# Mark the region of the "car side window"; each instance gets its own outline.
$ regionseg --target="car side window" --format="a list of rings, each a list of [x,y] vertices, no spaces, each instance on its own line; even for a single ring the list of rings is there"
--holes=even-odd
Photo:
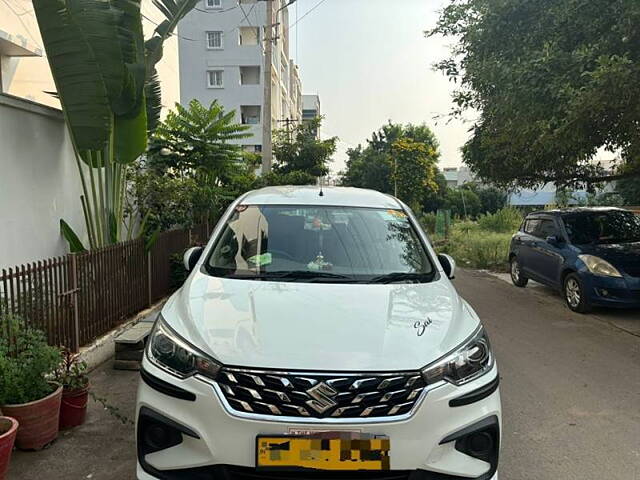
[[[536,235],[536,231],[537,231],[540,224],[540,220],[538,219],[529,219],[525,221],[524,230],[524,232],[529,235]]]
[[[535,235],[540,238],[545,239],[549,237],[559,235],[554,221],[550,219],[541,220]]]

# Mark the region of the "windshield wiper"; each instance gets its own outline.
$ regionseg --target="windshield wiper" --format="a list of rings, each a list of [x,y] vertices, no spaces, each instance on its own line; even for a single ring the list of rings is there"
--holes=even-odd
[[[270,280],[303,280],[326,281],[339,281],[339,283],[352,282],[357,281],[351,277],[343,275],[328,272],[316,271],[302,271],[261,272],[263,273],[237,275],[233,275],[227,278],[242,279],[249,279],[269,281]]]
[[[391,283],[404,282],[411,281],[419,283],[427,283],[433,280],[435,273],[419,273],[415,272],[411,273],[407,272],[397,272],[388,274],[375,277],[368,281],[367,283],[387,284]]]

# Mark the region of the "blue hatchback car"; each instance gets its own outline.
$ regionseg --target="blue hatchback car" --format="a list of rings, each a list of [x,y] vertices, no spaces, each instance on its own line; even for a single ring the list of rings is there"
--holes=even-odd
[[[575,208],[569,209],[535,212],[528,215],[512,239],[510,250],[511,279],[517,287],[525,287],[530,279],[548,285],[561,291],[570,309],[584,314],[594,306],[640,308],[640,217],[631,211],[614,208]]]

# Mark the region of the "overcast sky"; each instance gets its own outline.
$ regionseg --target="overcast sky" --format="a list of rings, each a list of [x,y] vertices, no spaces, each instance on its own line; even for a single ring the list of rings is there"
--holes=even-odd
[[[447,56],[447,43],[441,39],[426,39],[422,32],[435,24],[438,10],[445,4],[445,0],[326,0],[291,30],[290,56],[300,65],[304,93],[319,93],[323,112],[326,117],[322,132],[323,136],[338,136],[341,140],[332,171],[344,169],[345,149],[363,142],[376,130],[389,120],[399,123],[427,123],[435,132],[441,144],[441,167],[461,165],[459,149],[468,137],[469,124],[457,121],[448,124],[446,119],[433,119],[438,115],[448,114],[452,106],[450,94],[454,86],[441,74],[433,70],[432,63]],[[297,14],[300,18],[322,0],[298,0],[290,9],[290,24],[295,23]]]

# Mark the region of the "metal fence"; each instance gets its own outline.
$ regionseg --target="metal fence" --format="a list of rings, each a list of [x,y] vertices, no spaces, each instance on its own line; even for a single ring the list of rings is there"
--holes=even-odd
[[[148,251],[143,239],[126,242],[93,251],[59,257],[0,270],[0,316],[15,315],[25,319],[27,323],[44,331],[51,345],[63,345],[76,350],[121,324],[128,318],[171,293],[177,286],[172,280],[172,269],[182,252],[191,245],[204,244],[210,233],[208,225],[200,225],[192,229],[176,230],[161,233]],[[0,336],[10,334],[4,329],[0,329]]]

